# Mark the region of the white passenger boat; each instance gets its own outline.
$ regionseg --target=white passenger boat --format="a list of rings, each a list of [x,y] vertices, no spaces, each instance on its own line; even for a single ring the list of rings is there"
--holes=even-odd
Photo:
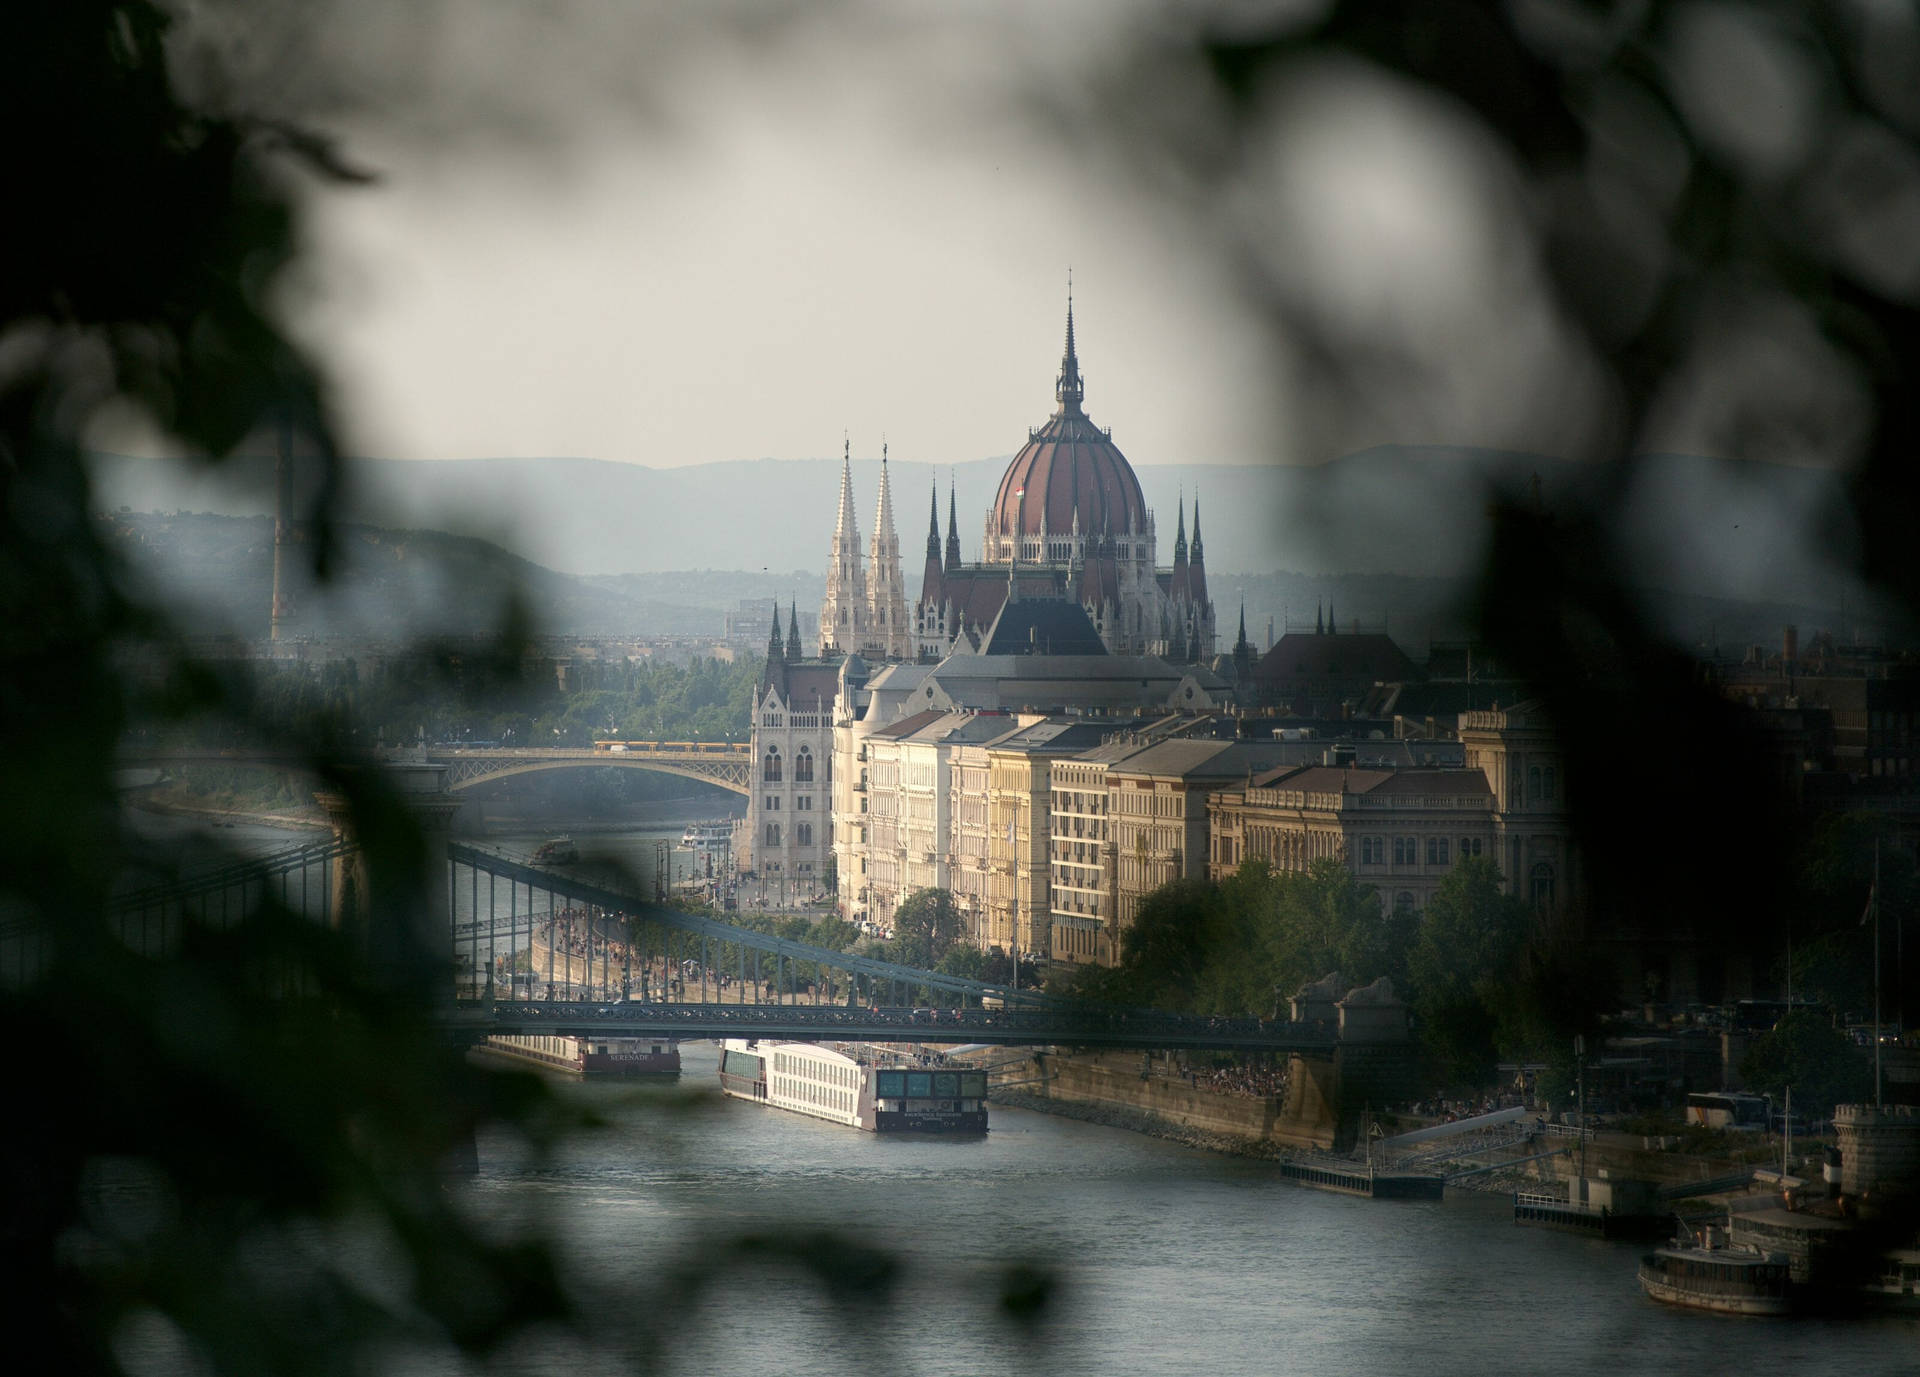
[[[679,844],[681,848],[701,852],[725,851],[730,844],[733,827],[731,821],[723,820],[693,823],[686,828]]]
[[[488,1037],[481,1049],[488,1054],[574,1075],[596,1078],[604,1076],[678,1076],[682,1068],[679,1048],[673,1041],[660,1038],[555,1036],[494,1034]]]
[[[865,1060],[865,1056],[809,1043],[731,1039],[724,1041],[720,1072],[721,1089],[728,1095],[873,1132],[986,1133],[988,1125],[986,1072],[978,1070],[925,1066],[904,1062]]]

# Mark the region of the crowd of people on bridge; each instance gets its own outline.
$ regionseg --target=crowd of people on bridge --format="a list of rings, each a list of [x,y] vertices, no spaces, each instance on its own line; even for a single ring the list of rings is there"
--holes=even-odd
[[[1478,1097],[1450,1098],[1437,1096],[1409,1103],[1401,1110],[1405,1115],[1439,1122],[1453,1122],[1495,1112],[1499,1110],[1524,1106],[1527,1102],[1525,1095],[1518,1090],[1509,1090],[1494,1094],[1484,1094]]]

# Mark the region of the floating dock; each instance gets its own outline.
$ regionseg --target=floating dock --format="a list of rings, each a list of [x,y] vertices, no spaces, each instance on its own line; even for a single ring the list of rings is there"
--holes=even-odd
[[[1367,1165],[1334,1159],[1291,1158],[1281,1161],[1281,1173],[1284,1178],[1312,1188],[1378,1199],[1414,1199],[1439,1200],[1443,1196],[1444,1178],[1437,1175],[1376,1172]]]

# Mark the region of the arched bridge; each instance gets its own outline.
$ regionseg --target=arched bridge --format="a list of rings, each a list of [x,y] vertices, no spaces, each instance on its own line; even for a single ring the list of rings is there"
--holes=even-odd
[[[566,768],[597,767],[637,768],[678,775],[746,795],[751,790],[751,747],[743,743],[670,741],[602,741],[591,747],[483,747],[447,745],[397,749],[386,757],[396,761],[445,765],[447,789],[457,792],[483,782],[529,772]],[[120,753],[121,766],[274,765],[297,767],[312,764],[306,753],[284,749],[165,747],[131,749]]]
[[[751,747],[744,743],[653,741],[598,742],[592,747],[483,747],[455,746],[427,747],[426,760],[448,766],[447,787],[454,792],[488,781],[524,773],[562,768],[599,767],[640,768],[700,780],[745,796],[751,789]]]

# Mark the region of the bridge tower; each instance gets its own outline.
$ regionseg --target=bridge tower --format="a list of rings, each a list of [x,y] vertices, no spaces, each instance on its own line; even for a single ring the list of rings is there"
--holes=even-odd
[[[452,822],[462,803],[447,790],[448,765],[427,760],[423,750],[412,758],[387,762],[379,768],[379,788],[366,784],[315,792],[342,849],[332,863],[330,925],[347,935],[366,952],[373,967],[403,984],[430,978],[446,952],[452,911],[448,844]],[[422,845],[417,853],[401,839],[417,836]]]

